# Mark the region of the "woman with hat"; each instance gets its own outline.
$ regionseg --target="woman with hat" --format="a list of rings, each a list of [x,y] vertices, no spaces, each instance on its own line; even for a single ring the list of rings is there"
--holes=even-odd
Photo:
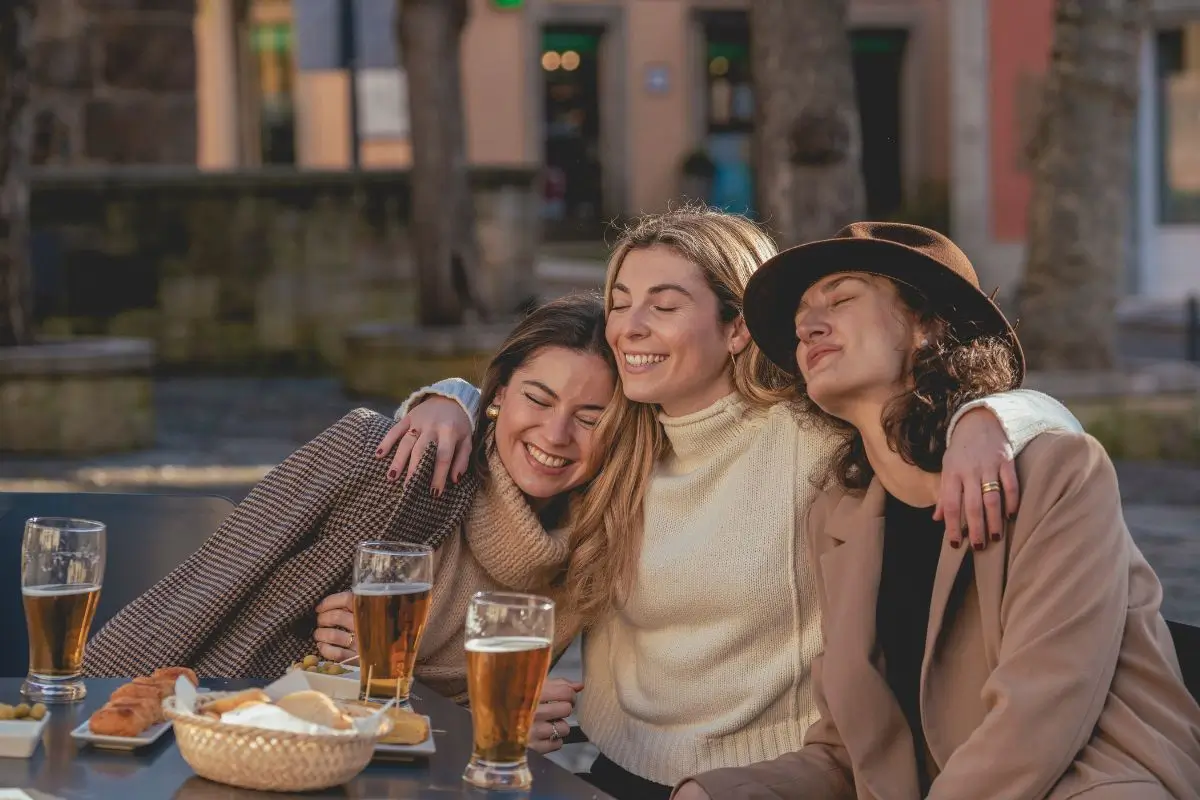
[[[948,421],[964,402],[1019,386],[1024,374],[1024,358],[1012,327],[979,287],[971,262],[950,240],[925,228],[891,223],[856,223],[833,238],[790,249],[769,260],[748,283],[744,313],[752,337],[774,363],[798,376],[810,402],[849,434],[809,515],[804,537],[815,570],[826,647],[811,669],[820,720],[809,728],[802,750],[754,765],[708,771],[682,783],[677,800],[705,798],[1082,798],[1145,800],[1200,797],[1200,710],[1182,682],[1176,654],[1160,611],[1162,587],[1131,538],[1122,516],[1115,471],[1101,444],[1086,434],[1055,430],[1033,440],[1015,460],[1024,495],[1000,545],[983,551],[952,547],[928,513],[936,501]]]

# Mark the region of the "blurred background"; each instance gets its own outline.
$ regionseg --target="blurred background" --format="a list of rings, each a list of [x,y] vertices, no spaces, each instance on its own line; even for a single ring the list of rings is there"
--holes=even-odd
[[[599,287],[615,229],[630,217],[693,201],[754,215],[785,245],[823,236],[855,218],[897,219],[948,231],[972,258],[986,288],[1016,318],[1033,368],[1028,383],[1065,401],[1117,460],[1129,522],[1167,588],[1167,616],[1200,624],[1200,268],[1200,0],[1131,0],[1102,4],[1017,0],[9,0],[0,20],[0,491],[197,491],[240,499],[269,468],[355,405],[390,413],[414,388],[448,375],[474,378],[520,311],[571,290]]]

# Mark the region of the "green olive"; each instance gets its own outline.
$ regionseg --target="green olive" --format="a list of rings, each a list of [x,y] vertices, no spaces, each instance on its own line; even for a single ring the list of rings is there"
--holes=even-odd
[[[29,716],[34,720],[40,720],[44,718],[47,712],[46,706],[41,703],[36,703],[30,708]]]
[[[29,705],[25,703],[21,703],[14,707],[14,717],[17,719],[21,719],[26,717],[30,714],[30,709]]]
[[[302,664],[306,667],[316,666],[319,662],[318,656],[310,654],[304,657]]]

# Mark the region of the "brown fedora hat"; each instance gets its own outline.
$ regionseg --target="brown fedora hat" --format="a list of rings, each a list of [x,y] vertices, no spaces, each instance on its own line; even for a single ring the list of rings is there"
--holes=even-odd
[[[887,222],[857,222],[842,229],[834,237],[789,248],[765,262],[749,280],[744,296],[744,317],[751,336],[772,362],[791,374],[798,374],[795,353],[798,343],[794,320],[801,297],[812,285],[828,275],[845,272],[862,272],[886,277],[917,289],[929,299],[935,312],[949,323],[952,331],[962,342],[988,335],[1006,339],[1012,344],[1019,382],[1025,375],[1024,355],[1013,328],[991,298],[980,289],[976,272],[964,252],[943,234],[921,226]]]

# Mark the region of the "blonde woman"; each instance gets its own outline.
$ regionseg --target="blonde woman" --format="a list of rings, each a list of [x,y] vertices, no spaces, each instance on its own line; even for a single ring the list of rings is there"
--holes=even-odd
[[[607,461],[580,506],[572,535],[566,586],[588,627],[584,647],[585,684],[578,713],[583,730],[602,753],[590,772],[593,784],[620,798],[666,797],[679,779],[708,769],[754,763],[800,749],[806,728],[817,718],[809,667],[823,649],[814,571],[800,544],[802,523],[841,437],[814,415],[801,412],[793,379],[768,361],[751,340],[742,317],[743,287],[776,247],[765,233],[742,216],[690,209],[641,219],[619,240],[610,259],[605,288],[606,340],[617,356],[621,386],[596,432]],[[971,545],[981,550],[1003,530],[1000,497],[980,488],[991,480],[1003,484],[1008,513],[1019,504],[1012,456],[1041,430],[1078,427],[1070,413],[1042,394],[1012,391],[962,407],[942,467],[941,506],[951,544],[961,546],[960,507],[965,509]],[[459,476],[471,422],[452,399],[429,398],[396,425],[380,447],[383,454],[401,442],[391,474],[396,478],[412,453],[436,440],[444,475]],[[470,397],[462,381],[432,389],[432,393]]]

